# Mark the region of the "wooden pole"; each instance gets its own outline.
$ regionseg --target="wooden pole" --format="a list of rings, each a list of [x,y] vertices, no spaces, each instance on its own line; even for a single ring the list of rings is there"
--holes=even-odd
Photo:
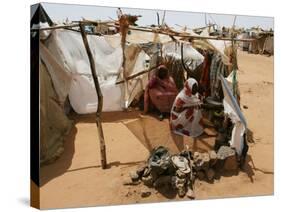
[[[85,24],[97,26],[99,24],[109,24],[113,22],[114,21],[103,21],[105,22],[98,21],[94,21],[84,20],[82,21],[74,21],[70,24],[57,25],[53,26],[38,28],[40,27],[31,29],[31,31],[41,30],[39,31],[47,30],[62,29],[66,29],[75,27],[79,27],[80,26],[79,24],[81,23],[87,25]]]
[[[130,76],[123,80],[121,80],[115,83],[116,85],[119,84],[123,83],[127,81],[135,78],[139,76],[149,72],[157,68],[157,66],[153,67],[148,69],[149,70],[144,70],[139,72],[135,74]]]
[[[175,36],[183,38],[199,39],[204,40],[204,39],[217,40],[223,40],[230,41],[234,40],[235,41],[252,42],[256,40],[257,39],[242,39],[221,37],[211,36],[189,35],[186,33],[172,32],[174,31],[168,32],[159,29],[143,28],[131,26],[130,25],[128,29],[140,31],[147,32],[162,34],[171,36]],[[32,31],[41,30],[39,31],[47,30],[63,28],[70,28],[75,27],[80,25],[78,24],[71,24],[69,25],[63,25],[51,27],[41,28],[31,29],[31,31]],[[95,24],[98,22],[92,21],[85,21],[81,23],[90,24]],[[113,27],[120,28],[120,26],[109,24],[104,23],[105,24],[105,25]],[[103,24],[103,23],[102,23],[99,24]]]
[[[86,34],[83,23],[79,23],[79,25],[83,41],[85,48],[86,49],[90,64],[90,66],[96,90],[98,99],[98,105],[96,113],[96,121],[99,137],[100,145],[101,161],[101,165],[103,169],[105,169],[107,164],[106,157],[106,148],[105,144],[104,137],[101,120],[101,115],[103,104],[103,98],[98,79],[95,67],[95,64],[92,53],[89,46]]]
[[[164,10],[164,13],[162,19],[161,28],[165,27],[164,26],[165,17],[166,13],[166,10]]]
[[[237,54],[235,42],[236,41],[232,40],[232,62],[233,66],[232,64],[233,76],[233,93],[234,97],[238,100],[237,95],[237,71],[238,67],[237,60]]]
[[[160,26],[160,19],[158,11],[157,13],[157,22],[159,28]]]
[[[61,25],[46,27],[39,28],[35,28],[31,29],[31,31],[35,31],[40,30],[38,31],[48,30],[61,29],[70,28],[77,27],[80,25],[78,24],[70,24],[66,25]]]

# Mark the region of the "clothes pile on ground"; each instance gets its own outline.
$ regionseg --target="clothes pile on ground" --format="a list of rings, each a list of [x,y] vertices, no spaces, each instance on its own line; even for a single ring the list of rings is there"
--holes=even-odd
[[[145,165],[141,166],[135,171],[130,173],[130,182],[125,181],[124,185],[138,185],[142,183],[148,187],[157,189],[163,186],[167,186],[177,192],[178,196],[182,198],[186,196],[191,199],[195,199],[194,186],[195,179],[204,180],[211,182],[223,171],[234,171],[238,172],[239,164],[239,158],[234,149],[228,146],[220,146],[217,151],[213,150],[206,152],[193,152],[187,149],[178,154],[172,155],[170,154],[168,149],[162,146],[159,146],[152,151]]]

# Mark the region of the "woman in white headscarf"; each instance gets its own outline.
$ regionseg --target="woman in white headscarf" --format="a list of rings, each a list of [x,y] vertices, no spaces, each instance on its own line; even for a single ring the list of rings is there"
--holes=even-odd
[[[201,102],[199,98],[198,89],[198,83],[194,78],[190,78],[185,82],[184,87],[181,91],[177,96],[173,104],[171,112],[170,121],[171,128],[173,132],[180,135],[184,135],[192,137],[197,137],[203,133],[202,116],[201,110],[200,108]]]

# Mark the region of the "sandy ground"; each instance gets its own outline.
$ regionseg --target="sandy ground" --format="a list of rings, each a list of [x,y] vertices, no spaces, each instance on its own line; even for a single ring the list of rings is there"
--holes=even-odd
[[[143,116],[137,111],[132,112],[116,112],[103,114],[103,127],[105,136],[108,165],[108,169],[102,170],[100,166],[100,157],[98,137],[94,116],[75,117],[76,124],[65,143],[65,150],[62,156],[53,164],[41,168],[41,181],[40,194],[41,208],[56,208],[124,204],[180,200],[188,200],[188,198],[179,199],[173,191],[148,189],[142,185],[132,186],[124,186],[123,182],[128,176],[129,171],[134,170],[147,159],[150,150],[154,147],[160,145],[165,145],[174,153],[183,150],[185,143],[195,150],[202,151],[212,148],[216,134],[210,129],[206,131],[211,137],[202,137],[196,140],[172,136],[169,131],[167,118],[162,123],[152,116]],[[249,129],[253,132],[254,143],[250,143],[249,156],[243,171],[236,174],[224,174],[212,183],[197,180],[195,186],[196,199],[203,199],[248,196],[271,195],[274,191],[273,136],[273,57],[249,54],[244,52],[239,52],[238,59],[240,70],[238,74],[241,96],[241,104],[243,112],[247,120]],[[140,193],[143,189],[149,190],[153,193],[148,197],[142,198]]]

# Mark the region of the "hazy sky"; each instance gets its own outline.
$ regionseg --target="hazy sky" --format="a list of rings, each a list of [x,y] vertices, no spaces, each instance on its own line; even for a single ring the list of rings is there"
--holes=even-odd
[[[43,6],[48,14],[52,20],[57,21],[62,21],[68,18],[73,21],[81,20],[81,17],[92,20],[110,20],[110,18],[117,19],[117,13],[116,15],[117,7],[104,7],[98,6],[63,4],[43,3]],[[188,28],[192,28],[205,26],[205,13],[174,11],[166,11],[165,22],[170,26],[177,27],[177,25],[183,26],[187,26]],[[269,29],[274,27],[274,20],[272,17],[244,16],[238,15],[236,19],[236,26],[241,27],[249,28],[253,26],[259,26],[265,29]],[[153,24],[157,24],[157,19],[156,12],[160,13],[160,20],[162,19],[164,12],[163,10],[157,10],[137,9],[121,8],[124,13],[128,13],[134,15],[142,15],[142,17],[138,19],[137,25],[144,26]],[[230,15],[210,14],[210,13],[206,15],[208,22],[216,23],[220,26],[232,26],[234,19],[235,15]]]

